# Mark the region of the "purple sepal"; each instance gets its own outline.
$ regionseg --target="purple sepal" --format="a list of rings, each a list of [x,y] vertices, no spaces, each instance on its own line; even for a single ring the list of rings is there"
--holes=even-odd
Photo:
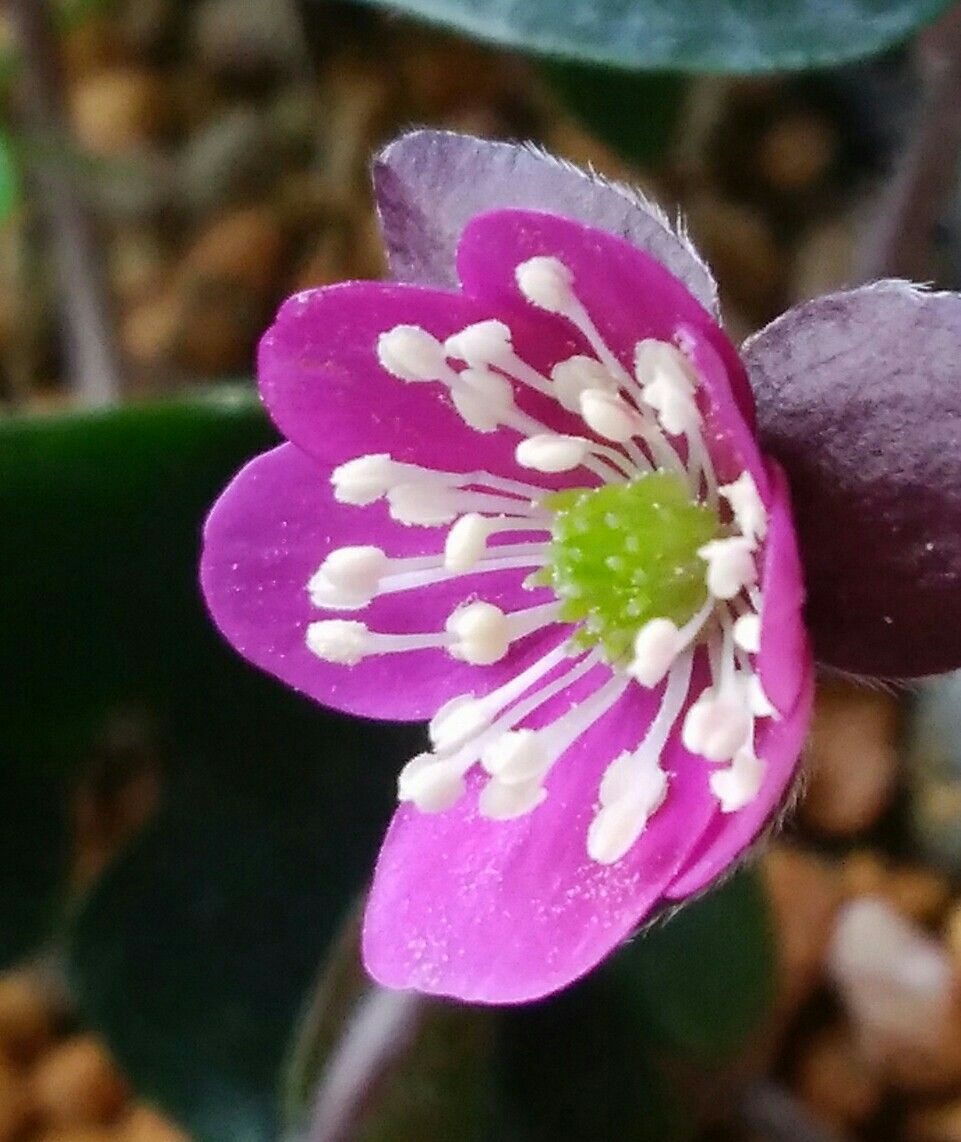
[[[798,305],[753,337],[741,349],[754,390],[762,448],[781,462],[789,477],[808,594],[807,621],[819,661],[858,674],[895,678],[915,677],[961,667],[961,295],[927,292],[906,282],[886,281]]]
[[[397,138],[379,153],[373,164],[373,183],[391,271],[398,280],[444,288],[456,288],[455,250],[466,223],[480,213],[507,208],[524,208],[553,213],[582,222],[627,240],[661,262],[714,316],[718,313],[717,284],[682,229],[677,231],[661,208],[624,185],[587,173],[529,145],[490,141],[444,131],[418,130]]]

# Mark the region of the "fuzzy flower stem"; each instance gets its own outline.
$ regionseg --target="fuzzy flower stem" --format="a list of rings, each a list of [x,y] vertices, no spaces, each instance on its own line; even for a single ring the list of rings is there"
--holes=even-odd
[[[421,1014],[429,1001],[417,993],[389,990],[373,986],[359,1005],[322,1074],[317,1088],[307,1142],[347,1142],[356,1136],[356,1129],[378,1086],[389,1074],[415,1035]]]
[[[40,204],[53,245],[66,337],[67,373],[71,388],[80,402],[89,406],[111,403],[122,389],[122,376],[110,325],[108,305],[92,228],[80,196],[72,168],[75,161],[66,142],[61,76],[50,6],[37,0],[11,0],[8,10],[24,62],[20,78],[22,121]]]

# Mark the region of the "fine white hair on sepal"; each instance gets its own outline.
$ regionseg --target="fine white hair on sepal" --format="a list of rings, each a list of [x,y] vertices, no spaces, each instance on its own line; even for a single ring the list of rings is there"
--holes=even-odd
[[[702,272],[710,290],[707,306],[715,316],[719,313],[719,302],[717,286],[709,267],[691,240],[685,218],[679,208],[673,222],[665,210],[638,188],[602,174],[589,162],[585,169],[562,157],[553,155],[535,142],[525,142],[521,147],[540,160],[591,180],[624,198],[629,205],[641,210],[657,224],[667,236],[679,243],[690,258]]]

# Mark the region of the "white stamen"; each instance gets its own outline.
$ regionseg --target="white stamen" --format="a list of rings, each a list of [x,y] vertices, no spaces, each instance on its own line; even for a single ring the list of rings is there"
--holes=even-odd
[[[451,398],[457,410],[470,428],[482,433],[490,433],[511,420],[516,410],[513,387],[507,379],[487,369],[479,368],[467,368],[459,374],[458,382],[451,387]]]
[[[361,622],[345,620],[325,620],[309,624],[306,634],[306,645],[318,657],[329,662],[344,665],[355,665],[368,653],[371,643],[370,633],[366,625]]]
[[[537,774],[546,773],[568,745],[597,719],[623,693],[626,683],[614,677],[584,702],[545,730],[511,732],[513,727],[597,665],[596,655],[590,653],[546,685],[523,698],[514,708],[493,723],[494,715],[558,665],[566,655],[559,646],[499,689],[479,700],[467,694],[454,699],[439,710],[431,724],[431,737],[442,756],[426,755],[431,761],[416,758],[410,765],[414,774],[428,764],[443,763],[446,773],[463,775],[482,757],[486,766],[499,772],[484,788],[492,791],[481,794],[480,813],[500,820],[520,816],[534,808],[544,797]],[[409,773],[398,785],[402,796],[409,787]],[[508,618],[526,618],[529,628],[534,610]]]
[[[492,511],[511,517],[525,517],[533,520],[546,519],[546,512],[529,502],[497,495],[453,488],[425,481],[420,483],[398,484],[387,493],[391,517],[407,526],[439,526],[450,523],[462,512],[477,511]],[[531,530],[545,530],[534,523]]]
[[[470,325],[448,338],[444,345],[444,349],[448,357],[461,360],[473,367],[490,365],[513,355],[511,331],[507,325],[497,320],[486,320]]]
[[[564,314],[571,306],[574,299],[571,288],[573,277],[572,273],[559,259],[549,256],[536,256],[518,265],[515,271],[515,276],[518,287],[525,298],[538,307],[552,313]]]
[[[618,389],[618,383],[608,369],[594,358],[578,355],[556,364],[551,373],[555,397],[562,406],[569,411],[579,413],[581,409],[580,399],[582,393],[588,390],[616,393]]]
[[[445,566],[441,556],[430,557],[430,562],[419,558],[392,560],[391,572],[380,581],[377,592],[378,596],[419,589],[456,578],[471,571],[481,574],[514,569],[543,568],[549,553],[549,545],[543,541],[510,545],[503,545],[493,549],[472,568],[460,569],[451,569]]]
[[[549,765],[538,736],[535,731],[526,728],[506,732],[486,749],[481,756],[481,764],[488,773],[503,783],[510,785],[525,784],[536,778],[540,780]]]
[[[713,600],[709,599],[680,629],[670,620],[659,618],[651,620],[637,633],[634,646],[635,657],[627,671],[643,686],[653,687],[661,681],[683,650],[689,646],[698,635],[715,609]]]
[[[666,431],[675,436],[684,435],[695,436],[699,433],[701,420],[694,396],[697,379],[687,358],[672,344],[654,339],[644,339],[635,346],[635,374],[642,387],[643,398],[658,414],[660,422]]]
[[[541,804],[547,795],[546,790],[535,780],[520,784],[508,784],[493,778],[482,788],[478,801],[478,809],[481,816],[494,821],[504,821],[518,818],[531,812]]]
[[[501,659],[508,651],[510,644],[510,625],[507,617],[501,609],[487,602],[478,601],[461,607],[454,611],[447,620],[446,629],[455,639],[449,649],[452,656],[474,665],[489,665]]]
[[[385,370],[397,378],[411,382],[429,381],[445,379],[451,371],[447,363],[444,347],[438,339],[419,326],[411,325],[399,325],[379,335],[377,346],[377,354],[379,362]]]
[[[398,799],[403,802],[411,802],[421,811],[427,813],[440,813],[451,807],[458,801],[465,791],[465,783],[462,773],[427,751],[416,756],[405,765],[398,776]]]
[[[587,425],[601,437],[619,443],[625,443],[643,431],[643,424],[635,410],[622,398],[618,395],[602,389],[586,389],[580,395],[580,411]]]
[[[652,687],[658,684],[665,676],[684,645],[684,639],[675,623],[665,618],[656,618],[647,622],[636,635],[634,646],[634,659],[627,671],[643,686]]]
[[[433,484],[406,483],[394,485],[387,493],[390,514],[393,519],[407,526],[440,526],[452,522],[457,516],[461,498],[456,490]]]
[[[759,613],[749,612],[738,617],[733,624],[733,637],[735,644],[749,654],[757,654],[760,649],[761,627],[761,619]]]
[[[585,732],[622,696],[628,684],[622,677],[614,676],[550,725],[528,734],[523,731],[504,734],[510,724],[515,726],[533,711],[597,665],[594,654],[589,654],[573,669],[521,702],[503,719],[499,720],[474,746],[493,768],[502,762],[508,774],[517,777],[525,788],[530,784],[537,785],[540,777],[524,779],[524,775],[533,771],[545,776],[573,742]],[[461,753],[468,767],[479,754],[469,749]],[[508,785],[503,773],[499,773],[494,783]],[[498,757],[496,747],[498,742],[504,742],[502,755]]]
[[[762,759],[757,758],[751,749],[745,748],[736,753],[731,767],[712,773],[709,780],[711,790],[720,803],[721,811],[726,814],[738,811],[751,802],[759,793],[765,774],[766,766]]]
[[[639,384],[644,387],[658,379],[665,379],[671,387],[692,396],[697,386],[697,377],[689,360],[677,347],[667,342],[652,337],[636,342],[634,354],[634,365],[635,375]]]
[[[441,752],[450,752],[459,748],[489,726],[491,719],[491,711],[487,701],[466,694],[454,697],[438,709],[429,723],[429,737],[435,750]]]
[[[659,420],[665,431],[674,436],[686,435],[693,436],[699,434],[701,419],[696,403],[692,395],[678,387],[670,377],[658,377],[644,387],[643,396],[647,404],[657,412]]]
[[[755,717],[769,717],[777,719],[780,715],[765,693],[759,674],[753,673],[747,676],[747,692],[749,705]]]
[[[432,474],[413,466],[396,462],[387,453],[359,456],[340,465],[333,470],[331,477],[335,498],[338,502],[358,506],[365,506],[381,498],[401,478],[414,478],[408,475],[409,470],[424,471],[428,477]]]
[[[590,824],[587,837],[587,848],[589,856],[598,863],[611,864],[621,859],[633,846],[643,831],[650,817],[662,804],[667,794],[668,782],[667,774],[658,766],[657,759],[645,759],[643,764],[638,765],[633,755],[625,754],[613,764],[617,765],[624,759],[630,763],[631,787],[610,803],[603,805]]]
[[[661,767],[661,755],[686,700],[693,666],[693,651],[679,659],[671,669],[658,712],[641,743],[633,753],[623,753],[607,767],[599,788],[600,809],[588,830],[588,854],[600,863],[614,863],[626,854],[642,834],[650,818],[663,802],[667,791],[668,777]]]
[[[572,470],[583,463],[589,452],[589,442],[583,438],[558,434],[543,434],[529,437],[518,444],[515,454],[518,463],[523,467],[546,473],[557,473]]]
[[[478,700],[473,694],[456,696],[437,711],[429,726],[429,735],[435,749],[448,751],[458,749],[483,729],[487,728],[498,714],[559,665],[568,656],[563,644],[536,661],[500,687]],[[563,684],[567,684],[566,676],[562,676]]]
[[[767,513],[752,475],[745,470],[736,480],[729,484],[719,487],[718,491],[729,503],[738,527],[744,536],[753,541],[763,539],[766,533],[768,520]]]
[[[741,687],[729,686],[718,691],[710,687],[705,689],[688,711],[682,729],[682,741],[687,750],[712,762],[728,761],[744,746],[752,731],[753,719],[749,704]]]
[[[463,573],[473,568],[484,555],[487,542],[491,534],[493,522],[477,513],[468,513],[457,520],[450,530],[445,542],[444,559],[444,566],[449,570]]]
[[[308,591],[314,606],[336,609],[354,609],[368,604],[377,592],[379,583],[391,562],[380,548],[372,546],[352,546],[338,549],[331,552],[308,583]]]
[[[741,535],[712,541],[698,549],[697,554],[708,563],[706,582],[711,595],[719,599],[732,599],[746,587],[753,586],[757,579],[757,570],[752,541]]]

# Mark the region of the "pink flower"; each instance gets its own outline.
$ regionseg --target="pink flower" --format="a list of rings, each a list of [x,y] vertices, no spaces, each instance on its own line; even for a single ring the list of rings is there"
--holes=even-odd
[[[437,235],[389,181],[415,149],[423,190],[469,149],[500,162],[503,147],[458,138],[422,136],[378,173],[380,202],[395,264],[408,257],[405,276],[453,285],[442,255],[455,241],[458,287],[354,282],[298,294],[286,303],[260,345],[262,399],[289,442],[249,463],[224,493],[206,524],[202,579],[210,610],[224,634],[249,660],[326,705],[365,717],[430,721],[430,743],[398,775],[399,806],[379,857],[365,920],[364,957],[372,977],[388,985],[490,1003],[522,1002],[555,991],[585,973],[650,916],[701,891],[730,867],[777,816],[791,789],[812,706],[813,662],[802,612],[804,588],[787,478],[756,439],[754,402],[744,367],[715,320],[713,282],[691,247],[646,202],[517,147],[510,169],[541,163],[542,184],[501,179],[498,195],[462,168],[448,180],[464,190],[454,209],[437,194]],[[539,187],[546,213],[525,208]]]

